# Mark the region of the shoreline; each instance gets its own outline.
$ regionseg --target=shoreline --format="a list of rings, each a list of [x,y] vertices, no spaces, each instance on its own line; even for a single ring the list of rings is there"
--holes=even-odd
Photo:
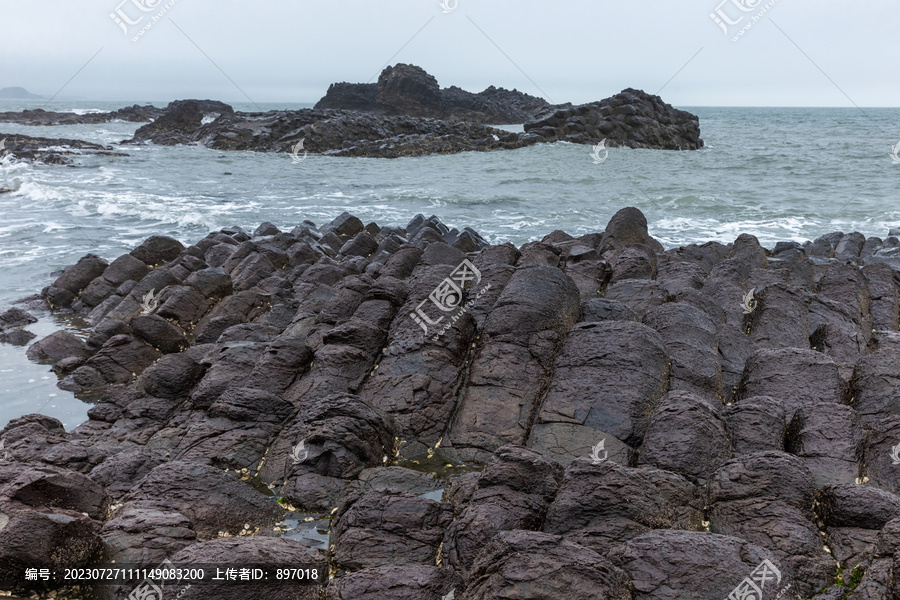
[[[521,246],[488,244],[474,229],[450,230],[434,217],[418,216],[405,227],[381,227],[345,213],[323,226],[306,221],[289,232],[264,222],[251,234],[237,227],[222,229],[190,246],[158,235],[110,262],[89,254],[20,308],[70,310],[94,324],[86,343],[60,331],[29,346],[29,358],[54,365],[63,389],[97,395],[87,421],[68,433],[55,419],[27,414],[0,429],[0,471],[19,481],[59,481],[51,497],[30,504],[20,482],[0,490],[12,535],[43,536],[31,523],[50,512],[76,521],[61,538],[82,548],[69,566],[90,567],[110,558],[122,563],[198,565],[271,551],[339,573],[327,586],[335,598],[370,598],[360,590],[418,586],[439,598],[452,590],[476,597],[505,582],[502,570],[529,555],[586,573],[582,584],[616,593],[645,584],[643,561],[685,568],[684,544],[699,549],[687,577],[668,582],[690,594],[714,580],[724,596],[738,583],[714,576],[722,570],[750,573],[765,557],[797,592],[809,597],[834,578],[819,537],[845,562],[857,556],[875,565],[874,538],[900,508],[900,488],[891,474],[889,446],[900,431],[900,396],[878,382],[900,374],[900,239],[833,233],[806,244],[782,242],[767,250],[746,233],[728,245],[712,242],[667,249],[649,235],[645,216],[635,208],[617,211],[604,230],[575,238],[559,230]],[[329,550],[290,537],[298,512],[330,532]],[[846,527],[872,532],[869,550],[841,546]],[[29,320],[22,312],[0,314],[7,335]],[[785,526],[804,532],[789,548],[776,541]],[[728,486],[736,476],[750,482],[736,492]],[[0,566],[0,590],[13,580]],[[813,495],[827,511],[810,508]],[[148,535],[160,543],[147,551]],[[609,496],[606,485],[624,489]]]

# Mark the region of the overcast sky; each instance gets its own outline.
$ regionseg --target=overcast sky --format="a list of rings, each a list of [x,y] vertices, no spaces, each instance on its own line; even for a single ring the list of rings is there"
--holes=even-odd
[[[654,0],[650,1],[444,0],[456,8],[445,14],[437,0],[256,0],[97,0],[24,2],[20,0],[0,0],[0,87],[20,86],[48,98],[62,88],[61,96],[100,100],[160,101],[181,98],[212,98],[226,101],[315,102],[333,81],[372,81],[387,63],[406,62],[421,66],[437,78],[442,87],[454,85],[477,92],[491,84],[546,97],[552,102],[586,102],[605,98],[627,87],[641,88],[679,106],[897,106],[900,101],[900,0],[767,0],[776,3],[735,43],[730,38],[767,4],[759,0]],[[733,21],[745,17],[726,34],[709,16],[720,5],[722,14]],[[159,11],[170,1],[175,4],[136,42],[130,40]],[[123,31],[110,16],[118,7],[120,16],[143,21]],[[743,12],[735,3],[755,9]]]

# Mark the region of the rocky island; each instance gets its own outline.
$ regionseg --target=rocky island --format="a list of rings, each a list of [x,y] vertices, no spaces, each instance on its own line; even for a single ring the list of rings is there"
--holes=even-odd
[[[24,566],[55,568],[115,563],[147,566],[258,563],[314,565],[331,575],[308,585],[272,586],[266,598],[326,598],[330,600],[552,598],[639,600],[722,599],[760,585],[768,597],[869,600],[890,598],[900,563],[900,415],[900,240],[837,232],[807,243],[783,242],[768,250],[747,233],[726,245],[714,242],[667,249],[654,239],[640,210],[625,207],[597,232],[576,237],[559,230],[520,247],[490,244],[472,229],[450,229],[435,217],[419,216],[404,227],[366,223],[346,213],[321,226],[306,220],[288,231],[266,222],[252,232],[228,227],[190,245],[157,235],[112,262],[91,254],[65,270],[51,286],[0,315],[7,335],[28,324],[30,312],[71,311],[91,323],[86,339],[62,330],[29,346],[28,357],[52,365],[63,387],[93,399],[88,421],[68,433],[56,419],[34,414],[11,421],[0,433],[0,589],[24,594],[53,586],[21,578]],[[209,584],[163,589],[184,598],[246,598],[243,587]],[[126,598],[133,585],[85,591],[60,590],[56,598]],[[296,527],[309,519],[319,531],[319,539],[298,537]]]
[[[122,144],[198,144],[218,150],[247,150],[259,152],[309,152],[331,156],[392,158],[477,151],[511,150],[546,142],[564,141],[573,143],[671,150],[695,150],[703,147],[698,117],[664,103],[660,97],[630,88],[602,101],[575,106],[570,104],[556,105],[523,93],[492,87],[475,95],[455,87],[441,89],[433,76],[412,65],[399,64],[385,69],[376,84],[333,84],[313,109],[243,113],[224,103],[211,100],[178,100],[161,109],[135,106],[112,112],[81,115],[45,112],[40,109],[18,113],[0,113],[0,120],[28,125],[82,124],[121,120],[146,123]],[[524,132],[511,132],[491,126],[511,123],[524,124]]]

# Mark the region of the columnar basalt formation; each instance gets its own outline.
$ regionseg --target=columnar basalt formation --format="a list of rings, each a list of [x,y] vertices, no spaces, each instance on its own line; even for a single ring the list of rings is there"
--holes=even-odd
[[[319,564],[337,577],[293,592],[335,600],[399,598],[599,598],[663,600],[725,597],[768,566],[765,595],[825,599],[845,597],[891,598],[900,533],[900,396],[899,241],[836,233],[808,243],[781,243],[768,250],[746,233],[727,246],[714,242],[665,250],[651,235],[641,211],[629,207],[614,215],[604,231],[576,237],[558,231],[521,247],[489,244],[471,229],[450,229],[434,217],[419,216],[405,227],[379,226],[345,214],[320,227],[307,220],[288,232],[266,222],[252,233],[226,227],[191,245],[157,235],[112,262],[91,254],[67,269],[43,293],[0,315],[0,333],[14,336],[32,321],[26,311],[72,311],[91,323],[85,339],[63,330],[31,344],[28,357],[53,365],[63,388],[93,397],[89,420],[68,433],[55,418],[27,414],[0,431],[0,589],[28,590],[16,575],[22,566],[84,566],[110,560],[153,566],[167,559],[194,564],[278,555]],[[329,542],[284,535],[295,513],[332,514]],[[195,586],[186,598],[229,597],[221,588]],[[126,597],[130,590],[116,588],[107,597]]]

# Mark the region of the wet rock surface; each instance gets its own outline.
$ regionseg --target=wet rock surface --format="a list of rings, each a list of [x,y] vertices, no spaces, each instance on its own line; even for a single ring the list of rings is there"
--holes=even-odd
[[[150,122],[164,112],[159,108],[148,105],[144,106],[133,105],[115,111],[78,114],[71,112],[63,112],[47,111],[43,109],[27,109],[20,112],[0,112],[0,122],[15,123],[23,125],[38,126],[89,124],[105,123],[112,121],[139,122]]]
[[[0,158],[10,155],[19,160],[50,165],[75,165],[73,158],[82,155],[127,156],[127,154],[117,151],[112,147],[84,141],[70,139],[34,137],[21,134],[10,134],[0,133]]]
[[[600,233],[576,238],[560,231],[521,247],[488,244],[475,231],[450,229],[434,217],[419,216],[405,227],[379,227],[345,214],[320,227],[309,221],[288,232],[266,223],[250,234],[237,227],[216,231],[193,245],[156,235],[122,258],[88,256],[64,271],[41,295],[54,311],[87,318],[91,326],[81,337],[63,330],[30,344],[28,357],[55,366],[61,386],[93,400],[88,421],[68,433],[55,418],[27,414],[0,429],[0,590],[47,592],[43,584],[15,579],[21,567],[93,566],[112,559],[153,567],[165,559],[202,564],[290,559],[335,575],[318,583],[272,588],[272,598],[616,598],[647,599],[720,598],[763,582],[766,598],[892,598],[900,536],[900,371],[900,335],[895,310],[900,262],[867,263],[880,249],[849,235],[791,248],[793,267],[746,234],[731,243],[663,249],[651,238],[641,211],[624,209]],[[180,597],[236,598],[240,588],[193,586]],[[0,312],[2,331],[21,329],[33,322],[25,309]],[[132,589],[123,586],[102,597],[126,598]]]

